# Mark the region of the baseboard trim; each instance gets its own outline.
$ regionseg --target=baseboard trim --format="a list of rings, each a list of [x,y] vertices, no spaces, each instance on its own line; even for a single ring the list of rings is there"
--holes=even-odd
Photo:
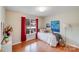
[[[18,42],[16,43],[11,44],[14,45],[21,43],[22,42]]]
[[[79,46],[77,46],[73,44],[67,43],[67,45],[77,48],[79,48]]]
[[[16,42],[18,43],[13,43],[12,45],[20,44],[22,42]],[[35,39],[31,39],[30,40],[26,40],[26,41],[30,41]]]

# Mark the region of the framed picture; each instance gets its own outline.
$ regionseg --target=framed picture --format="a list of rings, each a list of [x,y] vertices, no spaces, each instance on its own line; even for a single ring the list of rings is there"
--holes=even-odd
[[[60,32],[60,21],[51,21],[51,30],[54,32]]]

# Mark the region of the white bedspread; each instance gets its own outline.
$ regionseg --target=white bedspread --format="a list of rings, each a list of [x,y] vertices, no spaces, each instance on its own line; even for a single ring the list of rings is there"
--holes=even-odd
[[[47,43],[51,46],[52,46],[56,47],[57,43],[58,43],[55,36],[51,33],[38,32],[38,38],[43,41]]]

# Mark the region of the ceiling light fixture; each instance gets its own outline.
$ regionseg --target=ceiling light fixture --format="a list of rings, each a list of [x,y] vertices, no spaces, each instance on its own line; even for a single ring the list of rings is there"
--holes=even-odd
[[[41,12],[47,11],[45,10],[48,8],[45,7],[38,7],[37,9]]]

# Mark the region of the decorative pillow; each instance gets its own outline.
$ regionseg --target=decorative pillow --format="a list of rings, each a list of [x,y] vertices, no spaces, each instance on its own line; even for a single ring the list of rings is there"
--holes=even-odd
[[[40,32],[44,32],[46,30],[44,29],[40,29]]]
[[[47,28],[46,30],[45,28],[45,32],[51,33],[52,32],[50,28]]]

